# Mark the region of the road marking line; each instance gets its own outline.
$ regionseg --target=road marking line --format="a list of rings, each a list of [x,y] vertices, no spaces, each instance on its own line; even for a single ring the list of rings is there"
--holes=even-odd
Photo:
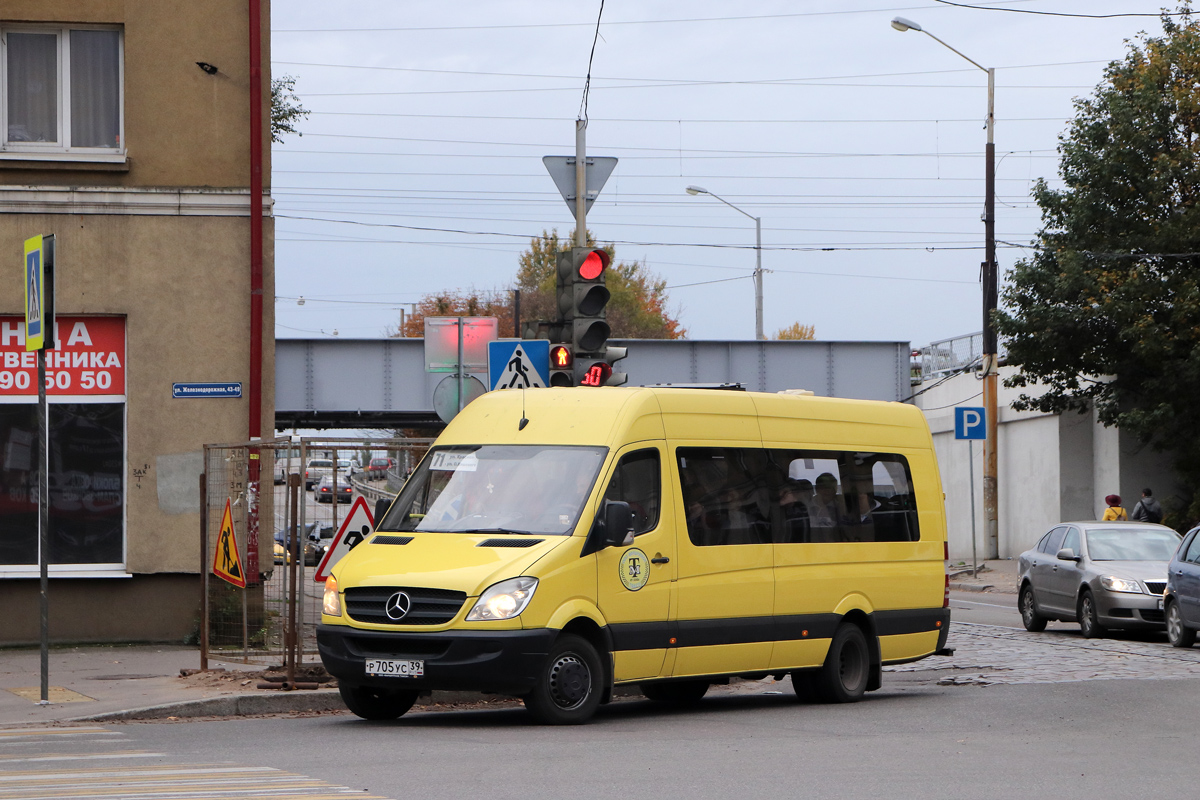
[[[0,738],[27,738],[37,736],[64,736],[87,735],[106,735],[113,736],[122,734],[102,728],[48,728],[44,729],[14,729],[0,730]]]
[[[951,603],[964,603],[970,605],[974,605],[1001,608],[1016,612],[1018,610],[1016,606],[1012,606],[988,603],[984,603],[977,601],[973,601],[957,599],[953,599]]]
[[[154,757],[165,757],[165,753],[160,753],[144,751],[116,751],[111,753],[99,754],[69,754],[49,753],[36,756],[12,755],[0,755],[0,762],[8,763],[55,761],[88,760],[105,760],[129,758]]]

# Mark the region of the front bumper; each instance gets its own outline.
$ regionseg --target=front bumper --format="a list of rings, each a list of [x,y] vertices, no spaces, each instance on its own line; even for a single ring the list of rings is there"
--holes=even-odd
[[[530,691],[558,633],[551,629],[417,632],[399,632],[363,630],[347,626],[319,624],[317,628],[318,650],[326,671],[347,684],[426,690],[478,691],[520,695]],[[424,659],[425,675],[418,678],[377,677],[364,675],[365,658]]]
[[[1166,629],[1161,595],[1155,595],[1109,592],[1102,589],[1095,593],[1099,622],[1106,627],[1128,629]]]

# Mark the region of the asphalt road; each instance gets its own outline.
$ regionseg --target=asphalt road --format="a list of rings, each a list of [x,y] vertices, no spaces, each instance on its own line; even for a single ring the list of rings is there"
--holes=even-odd
[[[786,683],[776,684],[779,694],[717,695],[692,711],[666,712],[641,699],[605,706],[591,725],[566,728],[534,727],[519,708],[411,713],[395,723],[368,723],[348,715],[109,725],[110,736],[55,742],[51,752],[110,757],[104,768],[126,771],[122,792],[102,794],[103,785],[78,783],[73,791],[55,790],[53,797],[133,797],[138,774],[160,766],[154,796],[170,797],[188,789],[189,765],[209,765],[205,782],[226,776],[267,782],[243,786],[237,797],[269,794],[270,780],[327,785],[394,800],[588,798],[645,797],[699,800],[734,798],[974,798],[1053,797],[1057,800],[1135,796],[1194,796],[1195,780],[1190,768],[1195,718],[1200,714],[1200,680],[1124,680],[986,687],[888,686],[857,705],[842,706],[800,705]],[[20,764],[0,762],[0,787],[8,769],[59,771],[90,767],[85,762]],[[0,742],[0,760],[21,752]]]

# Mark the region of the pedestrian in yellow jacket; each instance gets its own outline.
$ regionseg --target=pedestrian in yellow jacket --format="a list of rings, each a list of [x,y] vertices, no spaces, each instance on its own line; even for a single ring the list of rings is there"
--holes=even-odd
[[[1119,495],[1114,494],[1106,496],[1105,501],[1108,506],[1103,514],[1102,521],[1128,520],[1127,512],[1121,505],[1121,499]]]

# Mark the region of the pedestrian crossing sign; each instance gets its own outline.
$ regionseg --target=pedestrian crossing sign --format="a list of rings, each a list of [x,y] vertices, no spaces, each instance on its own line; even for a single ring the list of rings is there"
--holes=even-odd
[[[503,340],[489,342],[489,389],[494,390],[503,389],[545,387],[549,385],[549,354],[550,344],[548,340]]]
[[[231,502],[228,498],[223,514],[212,566],[213,574],[240,588],[245,588],[246,582],[233,525],[231,509]]]
[[[45,285],[45,275],[43,257],[43,237],[38,235],[24,241],[25,333],[26,350],[32,351],[42,349],[45,343],[45,326],[46,322],[44,313],[45,299],[44,291]]]

